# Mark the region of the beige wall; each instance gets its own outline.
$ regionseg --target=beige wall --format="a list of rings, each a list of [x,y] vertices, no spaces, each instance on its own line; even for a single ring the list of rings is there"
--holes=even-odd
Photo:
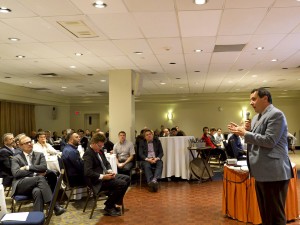
[[[159,128],[162,124],[167,127],[171,127],[177,125],[189,135],[197,136],[201,136],[203,126],[214,127],[221,127],[226,132],[226,126],[229,121],[239,122],[241,119],[241,111],[245,106],[251,113],[252,118],[254,114],[247,99],[248,93],[241,97],[246,101],[234,100],[230,97],[214,94],[189,103],[185,102],[178,102],[178,99],[174,98],[171,103],[167,103],[143,102],[136,102],[135,119],[135,128],[138,132],[145,126],[154,129]],[[109,128],[108,113],[108,97],[103,97],[99,98],[95,97],[87,98],[69,98],[46,93],[38,93],[29,89],[0,83],[0,99],[11,101],[32,103],[36,105],[35,114],[36,112],[36,128],[47,129],[60,132],[62,130],[70,127],[75,129],[84,128],[84,113],[100,113],[100,129],[106,132]],[[287,120],[290,133],[297,132],[298,145],[300,142],[300,121],[299,116],[300,108],[299,99],[274,98],[273,104],[285,113]],[[175,118],[171,121],[166,120],[166,114],[171,109]],[[55,120],[52,119],[52,107],[56,107],[57,111],[57,116]],[[152,96],[147,96],[143,99],[152,99]],[[81,112],[75,116],[75,111]],[[221,112],[218,107],[222,108]]]

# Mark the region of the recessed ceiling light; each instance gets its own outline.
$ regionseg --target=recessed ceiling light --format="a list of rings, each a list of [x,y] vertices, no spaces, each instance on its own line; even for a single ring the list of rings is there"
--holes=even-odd
[[[62,89],[59,91],[63,92],[66,90]]]
[[[107,7],[107,4],[102,1],[95,1],[97,2],[93,3],[93,6],[97,8],[103,8]]]
[[[257,75],[253,75],[250,77],[255,78],[257,77]]]
[[[268,81],[266,80],[261,81],[264,83],[265,83]]]
[[[259,50],[263,50],[265,48],[261,46],[260,46],[255,49]]]
[[[241,89],[238,88],[234,90],[238,91]]]
[[[75,53],[76,56],[82,56],[84,54],[80,53]]]
[[[207,0],[194,0],[194,3],[198,5],[206,4],[207,2]]]
[[[135,54],[139,55],[143,54],[143,52],[137,51],[133,53],[135,53]]]
[[[18,38],[7,38],[11,41],[20,41],[20,39]]]
[[[178,88],[182,89],[185,87],[181,86]]]
[[[300,81],[300,78],[299,78],[296,80]]]
[[[173,65],[177,63],[174,62],[170,62],[169,64]]]
[[[31,84],[33,83],[30,81],[26,83]]]
[[[278,59],[273,59],[270,61],[274,62],[278,61]]]
[[[204,50],[199,49],[195,49],[194,52],[199,53],[203,51]]]
[[[167,83],[163,82],[160,82],[161,85],[165,85]]]
[[[0,7],[0,13],[10,13],[11,11],[11,10],[5,7]]]
[[[99,81],[103,83],[107,81],[105,79],[101,79],[103,80],[101,80]]]
[[[22,55],[18,55],[15,57],[20,58],[24,58],[26,57]]]
[[[234,82],[230,80],[229,82],[228,80],[228,83],[232,83]]]
[[[73,65],[69,67],[72,68],[72,69],[77,67]]]
[[[61,88],[66,89],[67,87],[66,86],[62,86]]]

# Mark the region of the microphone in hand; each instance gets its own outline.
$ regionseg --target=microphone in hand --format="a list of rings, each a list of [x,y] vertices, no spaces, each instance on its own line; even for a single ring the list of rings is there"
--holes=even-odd
[[[251,124],[250,113],[249,110],[246,114],[246,119],[244,125],[245,130],[250,131],[251,129]]]

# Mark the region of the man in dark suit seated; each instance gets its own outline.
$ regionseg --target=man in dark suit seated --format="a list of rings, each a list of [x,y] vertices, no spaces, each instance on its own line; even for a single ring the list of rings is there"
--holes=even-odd
[[[13,157],[11,163],[11,169],[14,179],[12,185],[12,196],[17,195],[23,195],[32,196],[34,201],[33,206],[33,211],[43,211],[45,203],[50,203],[57,179],[56,174],[52,171],[48,171],[46,162],[45,157],[42,153],[32,151],[33,148],[31,139],[25,135],[19,138],[19,145],[22,151],[23,152]],[[66,211],[56,203],[54,210],[55,215],[60,215]]]
[[[11,158],[15,155],[20,153],[22,152],[18,149],[15,149],[15,145],[14,136],[12,133],[5,133],[2,138],[3,142],[3,146],[0,150],[0,178],[3,178],[3,185],[4,187],[8,187],[11,186],[13,180],[13,176],[11,170]]]
[[[235,158],[239,160],[243,160],[242,159],[246,160],[246,156],[245,158],[246,153],[243,149],[243,146],[240,140],[240,137],[236,134],[232,134],[228,140],[228,148],[231,148],[234,155],[234,159]]]
[[[64,147],[62,154],[62,158],[65,166],[66,168],[68,178],[70,186],[72,187],[79,186],[83,186],[85,185],[84,172],[84,166],[83,161],[80,156],[79,151],[77,150],[80,140],[80,136],[76,133],[72,132],[67,135],[66,140],[68,144]]]
[[[141,160],[141,164],[143,169],[145,172],[146,179],[149,187],[149,191],[153,192],[157,192],[158,190],[158,180],[161,176],[163,167],[162,156],[163,158],[163,151],[161,143],[159,139],[155,138],[153,138],[153,132],[148,129],[144,131],[144,135],[145,139],[140,142],[139,145],[139,156]]]
[[[105,204],[104,212],[105,210],[106,215],[113,216],[121,216],[120,208],[115,205],[121,205],[123,201],[123,198],[130,184],[130,177],[126,175],[120,174],[116,174],[112,171],[110,163],[107,160],[103,152],[103,147],[106,140],[105,136],[99,133],[95,133],[91,139],[88,147],[83,156],[84,162],[84,174],[86,178],[87,184],[92,188],[95,195],[101,191],[110,191],[107,201],[103,204]]]

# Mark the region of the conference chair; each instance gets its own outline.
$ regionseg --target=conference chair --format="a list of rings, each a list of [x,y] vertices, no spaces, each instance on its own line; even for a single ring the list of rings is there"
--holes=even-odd
[[[15,212],[19,212],[21,208],[21,207],[23,204],[27,204],[33,202],[33,200],[32,196],[22,195],[14,195],[13,197],[12,195],[12,199],[11,212],[13,213]],[[17,205],[18,207],[17,211],[16,210],[16,209]]]
[[[89,219],[91,219],[93,215],[94,211],[97,206],[97,202],[100,201],[106,201],[108,197],[107,197],[110,193],[110,191],[101,191],[98,193],[97,194],[91,184],[88,183],[88,194],[89,192],[83,211],[84,213],[86,209],[89,201],[92,197],[93,201],[93,203],[92,208]],[[121,210],[122,215],[124,212],[124,205],[122,201]]]
[[[9,186],[5,186],[4,188],[4,192],[6,192],[6,197],[8,197],[12,187],[11,185]]]
[[[130,182],[132,182],[132,176],[135,174],[139,176],[139,181],[140,187],[141,189],[142,181],[142,177],[143,171],[140,164],[140,161],[137,160],[136,153],[134,156],[134,165],[135,165],[130,171]]]
[[[294,151],[293,152],[295,155],[295,146],[293,144],[293,138],[291,137],[287,137],[288,145],[288,150]]]
[[[16,221],[12,220],[6,221],[0,221],[0,224],[7,225],[49,225],[51,218],[53,214],[54,207],[56,203],[58,194],[60,189],[64,173],[65,173],[64,170],[61,170],[61,173],[59,177],[58,178],[51,201],[47,210],[46,211],[46,217],[45,214],[42,212],[37,211],[29,212],[28,213],[28,217],[27,215],[26,221]],[[21,213],[10,213],[6,215],[16,215]]]
[[[83,191],[74,193],[75,190],[82,189],[86,189],[87,187],[86,185],[74,186],[72,186],[70,185],[67,173],[67,169],[64,163],[62,158],[59,156],[58,155],[58,160],[61,167],[65,172],[63,178],[63,182],[64,186],[62,195],[60,201],[61,203],[62,201],[65,193],[67,196],[67,202],[65,206],[65,209],[67,209],[67,208],[72,196],[75,196],[79,194],[86,193],[87,193],[87,191]],[[70,193],[71,194],[67,195],[66,191],[70,191]]]

